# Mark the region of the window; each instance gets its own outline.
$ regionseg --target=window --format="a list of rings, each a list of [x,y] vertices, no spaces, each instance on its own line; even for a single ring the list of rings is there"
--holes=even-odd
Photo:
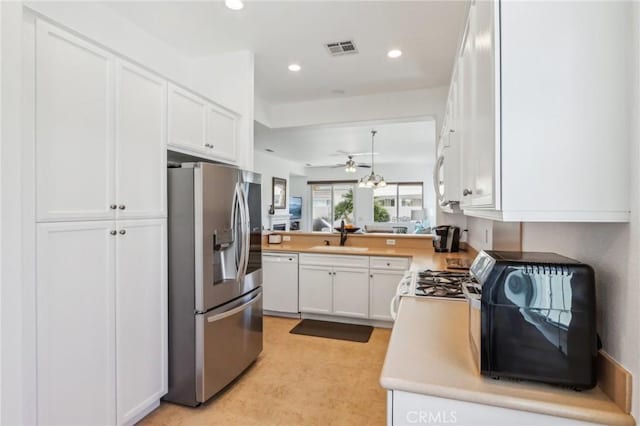
[[[355,184],[351,183],[310,183],[311,188],[312,210],[312,231],[320,231],[331,232],[334,228],[339,227],[342,220],[346,223],[353,223],[355,218],[354,197],[354,192]]]
[[[407,222],[411,221],[411,210],[423,210],[423,185],[420,181],[415,183],[388,183],[387,186],[380,188],[374,188],[373,198],[374,218],[374,222]]]

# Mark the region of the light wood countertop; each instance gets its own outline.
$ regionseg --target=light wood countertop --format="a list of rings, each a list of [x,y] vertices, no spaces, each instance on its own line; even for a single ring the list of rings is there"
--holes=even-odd
[[[473,361],[468,339],[468,310],[466,302],[406,297],[401,299],[398,315],[394,325],[380,381],[385,389],[404,391],[518,410],[611,425],[635,425],[633,418],[624,412],[598,387],[588,391],[578,392],[542,384],[504,380],[494,380],[480,375]]]

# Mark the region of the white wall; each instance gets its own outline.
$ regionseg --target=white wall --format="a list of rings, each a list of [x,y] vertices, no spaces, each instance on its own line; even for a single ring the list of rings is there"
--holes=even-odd
[[[423,189],[424,193],[423,204],[429,215],[429,221],[433,226],[435,219],[435,195],[432,172],[433,162],[425,162],[425,164],[381,164],[375,166],[375,172],[382,175],[387,182],[423,182]],[[306,167],[306,175],[309,180],[357,180],[366,174],[370,173],[370,169],[360,169],[355,173],[346,173],[342,168]],[[373,191],[368,188],[356,188],[355,195],[356,225],[361,226],[368,223],[373,223]],[[305,203],[310,201],[310,192],[306,192]],[[306,211],[310,213],[310,205],[306,204]]]
[[[304,166],[300,164],[286,160],[265,152],[256,151],[254,154],[254,170],[262,175],[262,217],[263,227],[269,227],[269,217],[268,213],[269,207],[272,203],[272,177],[282,178],[287,180],[287,209],[277,209],[275,214],[279,213],[288,212],[288,199],[291,194],[291,175],[304,175]]]
[[[293,103],[275,104],[268,106],[270,127],[291,127],[323,124],[395,119],[413,117],[435,117],[437,130],[442,124],[448,91],[447,86],[439,88],[386,93],[365,96],[345,97]]]
[[[0,228],[0,257],[3,261],[0,279],[2,298],[0,308],[0,378],[0,424],[14,425],[22,424],[27,410],[24,403],[34,394],[24,395],[23,352],[23,343],[22,330],[23,326],[22,233],[21,155],[21,69],[22,4],[9,2],[0,2],[1,15],[0,28],[1,33],[0,58],[1,123],[0,168],[1,195]]]

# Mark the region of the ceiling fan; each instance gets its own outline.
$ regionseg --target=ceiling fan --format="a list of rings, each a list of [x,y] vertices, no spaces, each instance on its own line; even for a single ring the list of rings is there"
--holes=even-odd
[[[348,157],[347,161],[343,164],[337,164],[333,166],[330,167],[333,168],[339,168],[344,167],[345,171],[349,173],[353,173],[357,171],[357,168],[371,168],[370,164],[363,163],[359,163],[353,160],[353,155],[348,155]]]

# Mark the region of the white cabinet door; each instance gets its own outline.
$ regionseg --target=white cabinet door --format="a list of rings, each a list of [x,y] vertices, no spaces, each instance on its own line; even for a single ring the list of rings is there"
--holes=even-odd
[[[210,150],[211,155],[224,160],[237,161],[237,116],[233,113],[223,109],[214,105],[209,105],[207,109],[207,121],[206,142],[205,147]]]
[[[114,250],[116,237],[110,233],[115,229],[114,221],[80,222],[39,224],[37,228],[37,319],[37,416],[39,425],[111,425],[116,423],[116,400],[115,319]]]
[[[473,187],[472,205],[479,207],[495,207],[494,188],[496,163],[495,159],[496,147],[496,87],[494,83],[494,77],[497,71],[495,66],[494,13],[495,2],[485,1],[475,2],[474,11],[471,15],[473,33],[470,34],[474,47],[473,58],[474,62],[473,109],[472,115],[474,122],[473,131],[474,135],[472,152],[475,165]]]
[[[460,108],[461,114],[458,121],[458,135],[460,139],[461,157],[461,184],[460,205],[463,207],[471,206],[473,191],[475,183],[475,165],[473,149],[474,139],[473,101],[474,91],[474,65],[473,60],[474,54],[473,45],[473,21],[472,16],[475,12],[475,7],[472,3],[469,10],[469,16],[463,40],[462,51],[462,55],[459,59],[460,63],[459,71],[462,81],[460,89]]]
[[[277,254],[263,253],[263,310],[288,313],[299,313],[298,304],[298,255],[285,253]]]
[[[116,241],[116,333],[117,363],[117,408],[118,424],[129,423],[142,413],[152,404],[160,399],[167,391],[167,272],[166,219],[155,219],[153,220],[118,221]]]
[[[161,78],[125,61],[119,60],[116,63],[116,90],[115,109],[116,125],[115,129],[116,153],[116,193],[115,202],[118,206],[117,218],[156,218],[166,216],[166,82]]]
[[[83,40],[41,20],[37,20],[36,51],[36,168],[37,190],[37,221],[112,219],[114,214],[109,205],[114,204],[113,169],[113,78],[114,60],[111,54]]]
[[[332,291],[333,273],[333,269],[330,267],[301,265],[299,268],[299,306],[300,312],[316,313],[321,314],[331,314],[332,310],[333,290]]]
[[[206,131],[206,114],[208,107],[208,102],[194,94],[187,91],[179,87],[169,83],[168,88],[168,145],[176,148],[199,153],[209,153],[205,147],[206,141],[205,133]]]
[[[399,271],[379,270],[371,270],[369,285],[369,317],[373,319],[389,321],[394,321],[390,314],[390,301],[394,298],[396,291],[398,285],[403,276],[403,272]]]
[[[338,268],[334,268],[333,291],[333,313],[337,315],[363,318],[367,318],[369,314],[369,278],[368,269]]]

